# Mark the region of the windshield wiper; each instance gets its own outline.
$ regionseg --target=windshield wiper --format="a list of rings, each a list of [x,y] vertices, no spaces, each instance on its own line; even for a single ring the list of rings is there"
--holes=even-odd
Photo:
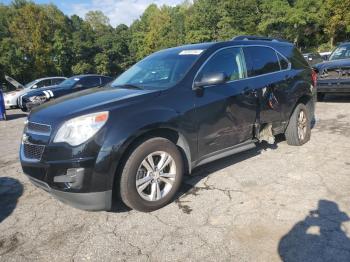
[[[122,84],[124,85],[119,85],[113,86],[111,87],[117,88],[121,88],[134,89],[143,90],[143,88],[139,86],[131,84]]]

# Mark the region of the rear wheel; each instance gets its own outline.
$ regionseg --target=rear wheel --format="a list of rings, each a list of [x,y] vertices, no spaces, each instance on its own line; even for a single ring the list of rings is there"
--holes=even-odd
[[[294,109],[293,113],[290,118],[285,134],[286,140],[289,145],[293,145],[298,146],[302,145],[309,141],[311,136],[311,128],[310,113],[307,107],[303,104],[298,104],[298,106]]]
[[[120,195],[124,203],[131,208],[145,212],[149,212],[161,208],[170,202],[174,197],[180,186],[183,174],[183,162],[181,154],[177,148],[177,146],[167,139],[163,138],[151,138],[138,145],[132,152],[126,162],[122,171],[120,182]]]

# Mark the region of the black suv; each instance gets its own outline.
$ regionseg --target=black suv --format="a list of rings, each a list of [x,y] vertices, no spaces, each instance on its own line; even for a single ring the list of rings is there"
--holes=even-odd
[[[245,36],[226,42],[187,45],[157,52],[140,61],[104,88],[91,89],[56,99],[34,109],[29,116],[24,131],[20,152],[20,157],[23,170],[32,182],[50,193],[60,200],[79,208],[93,210],[109,210],[113,199],[120,197],[127,206],[142,211],[150,211],[160,208],[170,202],[179,188],[184,173],[190,173],[196,167],[214,160],[255,147],[257,142],[265,140],[273,144],[275,135],[284,133],[288,144],[300,146],[310,139],[311,122],[314,116],[315,86],[315,77],[304,58],[292,44],[283,41]]]
[[[40,105],[50,100],[55,99],[62,96],[80,91],[91,88],[105,85],[113,80],[113,78],[107,76],[88,74],[90,75],[79,75],[73,76],[56,85],[49,86],[32,91],[24,94],[18,98],[18,105],[23,112],[31,111],[35,107]]]

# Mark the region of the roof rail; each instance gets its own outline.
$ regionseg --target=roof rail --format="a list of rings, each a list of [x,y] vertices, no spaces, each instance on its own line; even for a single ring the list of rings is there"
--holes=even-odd
[[[241,36],[236,36],[230,40],[236,41],[245,40],[243,41],[252,40],[270,41],[275,42],[285,42],[289,43],[289,41],[283,39],[277,38],[273,38],[261,36],[249,35],[239,35]]]

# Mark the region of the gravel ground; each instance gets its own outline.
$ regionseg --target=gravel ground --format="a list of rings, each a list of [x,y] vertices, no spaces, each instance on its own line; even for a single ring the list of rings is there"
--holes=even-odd
[[[75,209],[59,202],[45,192],[33,186],[23,174],[18,159],[18,151],[25,115],[16,110],[9,111],[9,121],[0,123],[0,261],[69,261],[73,260],[114,261],[253,261],[350,261],[350,98],[331,98],[317,105],[317,122],[312,132],[311,141],[302,147],[290,147],[283,140],[272,146],[262,145],[255,149],[208,164],[196,170],[192,176],[186,177],[177,200],[162,209],[152,213],[142,213],[128,210],[120,205],[112,212],[88,212]]]

